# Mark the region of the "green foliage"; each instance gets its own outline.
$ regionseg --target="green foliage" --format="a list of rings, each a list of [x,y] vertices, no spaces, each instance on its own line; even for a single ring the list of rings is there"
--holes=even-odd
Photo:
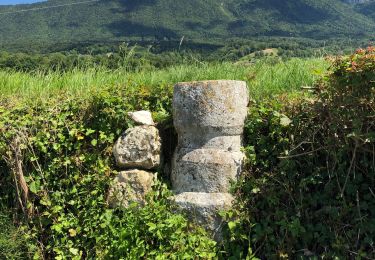
[[[23,232],[21,228],[16,228],[12,222],[10,216],[10,214],[3,209],[0,209],[0,235],[1,233],[0,240],[0,259],[19,259],[23,258],[25,259],[29,257],[28,250],[33,251],[27,248],[26,239],[23,238]]]
[[[199,228],[189,223],[183,215],[177,214],[167,198],[169,194],[163,185],[156,186],[145,208],[132,207],[128,210],[108,209],[106,197],[109,185],[116,173],[111,152],[111,148],[115,140],[131,123],[127,118],[127,111],[146,109],[153,111],[154,117],[158,122],[170,120],[172,87],[175,82],[217,78],[238,79],[247,79],[259,97],[280,91],[280,86],[286,86],[290,81],[285,78],[278,80],[272,75],[281,75],[285,68],[307,70],[317,66],[325,66],[321,59],[306,61],[296,59],[288,62],[277,61],[276,66],[265,60],[250,66],[241,66],[228,63],[199,63],[191,65],[175,66],[162,70],[146,69],[134,72],[123,69],[109,71],[101,67],[69,70],[65,72],[32,73],[7,71],[0,72],[0,85],[4,96],[0,108],[0,151],[3,159],[0,164],[3,173],[0,177],[0,193],[8,207],[22,209],[28,217],[20,220],[26,227],[27,246],[35,257],[77,258],[130,258],[141,255],[145,258],[176,259],[228,257],[242,256],[237,245],[229,244],[220,252],[214,242]],[[22,187],[18,184],[19,192],[5,183],[14,183],[14,175],[25,178],[29,191],[28,199],[21,204],[17,200],[23,200]],[[306,73],[298,73],[294,92],[306,81]],[[17,156],[22,159],[23,171],[19,172],[12,167]],[[267,87],[258,89],[258,76]],[[270,76],[266,76],[267,69],[275,72]],[[310,75],[307,83],[313,83],[314,77]],[[310,68],[300,64],[312,64]],[[252,256],[251,250],[245,255]]]
[[[240,200],[238,208],[240,220],[239,225],[238,243],[242,245],[242,250],[246,251],[250,242],[257,255],[267,259],[290,258],[345,258],[349,256],[354,259],[371,258],[375,256],[374,240],[375,234],[374,218],[375,196],[373,188],[375,183],[374,142],[375,125],[372,119],[374,115],[374,49],[360,50],[353,55],[335,60],[330,73],[316,88],[316,95],[307,99],[301,98],[253,104],[245,130],[246,144],[245,150],[248,160],[248,172],[238,184],[237,193]]]
[[[151,109],[156,113],[168,114],[170,91],[162,87],[145,93],[136,88],[122,88],[92,93],[89,98],[76,97],[65,100],[63,97],[58,101],[52,99],[44,103],[24,104],[5,104],[1,106],[0,137],[1,154],[8,166],[4,172],[6,181],[14,183],[13,176],[17,176],[17,180],[25,179],[29,192],[27,197],[15,193],[12,186],[4,187],[1,192],[7,195],[9,204],[22,200],[22,204],[18,202],[18,209],[23,211],[27,215],[22,221],[27,228],[25,232],[31,246],[39,248],[33,257],[39,258],[43,257],[61,259],[93,259],[97,258],[112,259],[156,258],[161,259],[180,258],[191,259],[198,255],[203,258],[210,258],[216,255],[216,243],[211,240],[203,230],[190,224],[184,216],[177,213],[167,198],[170,194],[163,185],[156,186],[148,201],[147,206],[141,209],[134,205],[127,210],[109,209],[106,199],[109,186],[116,173],[111,151],[115,139],[131,124],[127,116],[127,111],[138,109]],[[22,168],[12,168],[20,157],[22,160]],[[23,189],[21,182],[16,182],[17,190],[22,193]]]
[[[189,51],[184,50],[179,52],[168,51],[157,54],[151,52],[151,48],[147,48],[136,45],[132,46],[126,43],[123,43],[118,46],[106,48],[104,52],[93,53],[99,47],[91,47],[87,50],[80,52],[74,49],[69,51],[53,52],[45,54],[25,53],[16,53],[0,52],[0,68],[14,71],[29,72],[46,72],[50,71],[65,72],[76,69],[103,68],[112,70],[119,69],[123,69],[129,71],[145,70],[155,68],[164,68],[172,65],[187,64],[194,62],[198,54],[193,54]]]
[[[364,2],[356,5],[355,6],[356,11],[369,17],[373,19],[375,19],[375,5],[374,1],[362,1]]]
[[[286,89],[289,92],[298,92],[301,86],[310,85],[318,78],[317,72],[324,72],[329,65],[322,59],[293,59],[285,61],[276,58],[271,60],[263,59],[247,64],[235,64],[227,62],[191,62],[190,64],[176,65],[163,69],[148,68],[131,71],[121,68],[112,71],[102,67],[69,70],[65,72],[54,71],[44,72],[37,71],[30,73],[10,71],[0,71],[0,95],[6,98],[19,99],[27,103],[54,99],[62,95],[67,98],[79,96],[83,99],[89,98],[92,92],[99,92],[104,89],[109,89],[115,96],[117,90],[124,91],[124,95],[137,105],[136,100],[139,96],[142,103],[142,96],[146,96],[154,102],[166,102],[171,96],[173,85],[177,82],[216,79],[238,79],[247,81],[253,98],[257,100],[275,94],[284,93]]]
[[[79,42],[88,42],[95,43],[106,42],[110,43],[124,40],[151,41],[172,40],[180,40],[182,36],[195,41],[217,42],[217,39],[239,38],[248,39],[252,37],[262,36],[305,37],[319,39],[371,36],[375,26],[371,14],[357,10],[339,0],[286,0],[282,2],[275,0],[223,0],[219,2],[212,0],[203,1],[199,0],[184,1],[180,0],[159,0],[155,1],[145,0],[132,1],[122,0],[100,1],[75,5],[69,5],[77,0],[50,0],[45,2],[27,6],[0,6],[0,28],[2,35],[0,42],[5,48],[20,48],[33,45],[75,44]],[[35,7],[44,9],[27,12],[22,12],[22,20],[18,11]],[[60,8],[48,8],[56,5]]]
[[[315,94],[301,95],[300,86],[311,86],[327,67],[327,62],[320,59],[293,59],[285,61],[277,57],[268,57],[248,63],[202,63],[174,66],[161,70],[156,70],[149,67],[133,71],[125,67],[109,70],[103,67],[70,69],[66,71],[32,72],[0,71],[1,104],[0,109],[0,170],[0,196],[4,205],[24,213],[25,218],[18,218],[23,229],[19,236],[23,244],[0,243],[11,258],[23,250],[26,257],[68,259],[135,259],[173,259],[220,258],[225,259],[332,258],[374,258],[374,221],[374,120],[374,49],[368,48],[353,55],[335,60],[329,74],[314,88]],[[239,201],[233,211],[222,213],[227,222],[225,243],[219,248],[202,229],[188,222],[184,215],[179,214],[168,199],[170,193],[162,183],[156,184],[143,209],[134,204],[128,209],[109,209],[106,199],[108,188],[117,171],[110,151],[116,138],[132,124],[127,115],[127,111],[145,109],[152,110],[158,122],[171,120],[172,87],[175,82],[218,78],[247,80],[253,100],[245,128],[246,173],[233,189]],[[128,62],[132,62],[131,48],[122,53]],[[21,179],[26,182],[29,192],[26,197]],[[16,229],[5,229],[5,235],[14,233]],[[15,166],[22,159],[21,170]]]
[[[117,216],[110,211],[106,211],[105,229],[97,233],[97,242],[101,245],[106,256],[112,259],[119,259],[126,255],[128,259],[137,259],[141,258],[150,259],[197,259],[195,258],[210,259],[215,258],[216,254],[215,242],[208,238],[202,229],[196,229],[196,232],[192,232],[195,227],[188,223],[183,216],[175,213],[176,209],[171,206],[167,199],[172,194],[164,187],[160,187],[149,195],[146,206],[141,208],[136,205],[131,206],[130,208],[121,212],[121,217]]]

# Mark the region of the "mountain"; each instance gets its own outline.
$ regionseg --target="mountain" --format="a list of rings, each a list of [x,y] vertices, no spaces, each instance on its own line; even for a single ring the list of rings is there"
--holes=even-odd
[[[355,8],[357,12],[362,14],[374,20],[375,22],[375,0],[369,0],[362,3],[356,5]]]
[[[351,4],[360,4],[370,2],[373,0],[341,0],[344,2]]]
[[[71,0],[49,0],[45,2],[30,5],[0,6],[0,48],[7,48],[14,45],[22,45],[26,46],[38,43],[53,44],[67,42],[98,41],[115,41],[129,39],[179,39],[183,36],[193,40],[214,41],[231,38],[250,38],[258,36],[280,36],[305,37],[319,39],[338,37],[370,37],[375,28],[375,10],[374,1],[362,4],[348,4],[347,1],[357,2],[357,0],[207,0],[102,0],[95,1]]]

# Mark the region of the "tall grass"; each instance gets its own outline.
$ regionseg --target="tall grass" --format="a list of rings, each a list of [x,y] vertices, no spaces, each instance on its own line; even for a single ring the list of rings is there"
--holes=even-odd
[[[15,227],[11,221],[8,213],[0,207],[0,259],[28,259],[26,251],[28,253],[27,247],[26,240],[20,230],[20,229]]]
[[[178,82],[185,81],[223,79],[247,80],[252,96],[256,99],[275,94],[298,91],[302,85],[312,85],[318,76],[315,72],[320,71],[325,71],[327,64],[323,59],[292,59],[286,62],[270,60],[265,60],[252,64],[244,65],[229,63],[199,63],[188,65],[173,66],[163,70],[152,69],[142,70],[135,72],[130,72],[124,69],[110,71],[100,67],[84,69],[77,69],[67,72],[38,72],[28,73],[8,71],[0,71],[0,94],[2,98],[18,97],[23,100],[38,101],[57,97],[62,93],[68,96],[77,96],[84,97],[94,91],[109,87],[120,88],[146,86],[151,87],[156,85],[165,84],[171,86]]]

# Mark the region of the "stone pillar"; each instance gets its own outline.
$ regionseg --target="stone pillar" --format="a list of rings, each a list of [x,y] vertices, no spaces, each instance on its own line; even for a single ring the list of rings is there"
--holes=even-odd
[[[231,204],[231,197],[228,193],[231,182],[237,179],[241,171],[241,167],[244,156],[240,149],[241,147],[244,124],[247,113],[247,107],[249,100],[248,90],[245,82],[241,81],[219,80],[221,81],[210,81],[179,83],[174,88],[173,106],[174,112],[174,123],[178,136],[178,144],[172,164],[172,187],[177,195],[175,200],[180,205],[191,210],[196,207],[195,215],[199,215],[198,219],[202,224],[202,219],[206,220],[208,229],[216,229],[218,221],[216,217],[207,218],[207,213],[211,207],[216,212],[220,209],[227,209]],[[198,211],[205,211],[203,215]]]

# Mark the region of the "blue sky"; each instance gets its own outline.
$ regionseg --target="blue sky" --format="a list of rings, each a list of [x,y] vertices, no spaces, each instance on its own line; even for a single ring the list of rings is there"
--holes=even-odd
[[[23,4],[32,3],[41,2],[44,0],[0,0],[0,5],[4,5],[19,4]]]

